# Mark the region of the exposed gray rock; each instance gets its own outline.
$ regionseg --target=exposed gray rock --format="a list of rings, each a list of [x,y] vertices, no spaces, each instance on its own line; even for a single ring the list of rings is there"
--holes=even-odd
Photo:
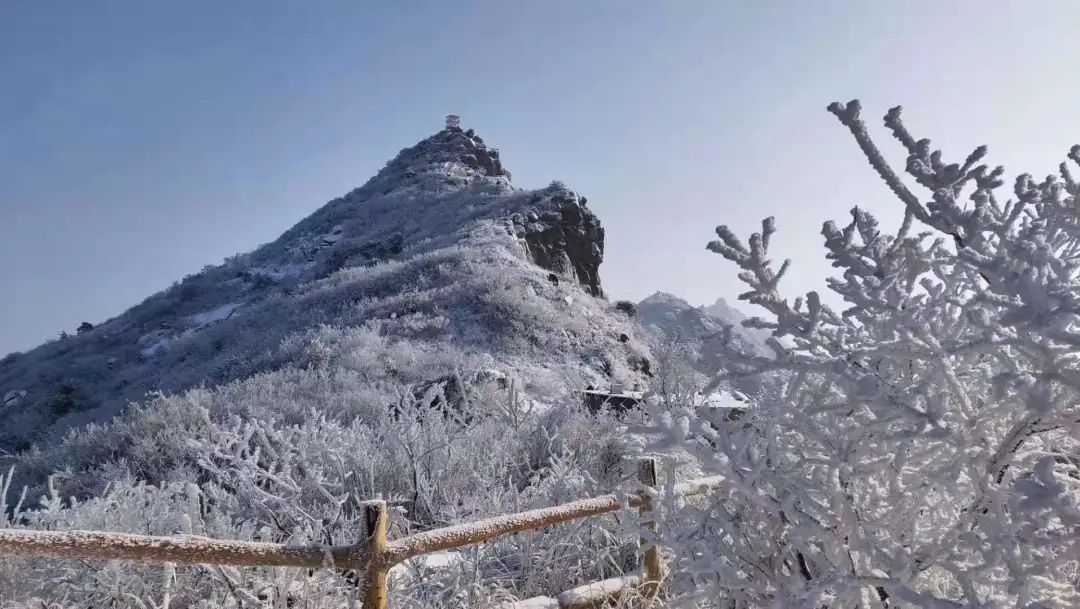
[[[547,209],[542,212],[533,211],[523,216],[513,217],[517,234],[522,240],[531,258],[536,264],[557,274],[571,278],[587,288],[590,293],[596,296],[603,295],[599,277],[599,267],[603,260],[604,230],[595,214],[584,205],[584,199],[559,184],[554,184],[538,194],[537,206]]]

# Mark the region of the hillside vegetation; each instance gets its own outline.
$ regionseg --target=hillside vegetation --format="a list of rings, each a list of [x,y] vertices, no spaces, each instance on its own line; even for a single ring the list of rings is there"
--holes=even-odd
[[[212,266],[95,327],[0,362],[0,394],[5,394],[0,445],[15,454],[6,492],[8,526],[99,529],[162,534],[197,531],[217,538],[352,543],[362,534],[358,502],[380,495],[397,503],[396,534],[610,491],[624,479],[623,457],[633,450],[619,422],[583,412],[578,393],[586,386],[645,385],[651,373],[648,337],[633,318],[604,299],[597,272],[603,255],[603,230],[584,199],[557,182],[537,191],[516,188],[493,150],[472,132],[451,127],[403,151],[365,185],[325,205],[272,243]],[[0,559],[0,604],[21,606],[35,597],[73,607],[154,604],[171,588],[173,606],[295,602],[300,579],[274,570],[180,569],[163,579],[159,568],[99,567],[48,560]],[[493,593],[529,596],[602,578],[633,566],[635,533],[610,518],[530,539],[510,539],[469,554],[472,575],[448,574],[455,584],[401,589],[401,598],[422,604],[471,601]],[[304,598],[324,606],[341,606],[357,591],[345,575],[326,571],[303,578]],[[27,499],[16,507],[18,489],[27,485]],[[579,555],[598,553],[602,560],[580,560]]]

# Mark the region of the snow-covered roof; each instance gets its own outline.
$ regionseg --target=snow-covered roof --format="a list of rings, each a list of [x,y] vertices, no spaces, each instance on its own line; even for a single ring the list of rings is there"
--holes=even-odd
[[[584,394],[605,397],[615,397],[642,400],[644,399],[644,393],[639,391],[625,391],[617,393],[613,393],[609,391],[605,391],[592,389],[592,390],[587,389],[583,391]]]
[[[709,408],[719,408],[746,409],[749,405],[745,396],[738,392],[732,392],[720,391],[707,394],[695,394],[695,401],[698,405]]]

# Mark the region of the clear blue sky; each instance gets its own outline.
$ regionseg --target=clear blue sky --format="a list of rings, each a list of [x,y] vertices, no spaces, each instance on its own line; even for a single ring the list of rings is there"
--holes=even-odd
[[[820,288],[827,272],[818,235],[822,219],[844,219],[852,204],[890,212],[896,208],[846,134],[824,110],[829,101],[861,97],[874,126],[890,104],[903,104],[915,135],[931,137],[958,161],[980,142],[990,145],[992,160],[1042,176],[1054,169],[1071,144],[1080,142],[1080,39],[1076,34],[1080,5],[1072,2],[781,2],[658,1],[460,2],[41,2],[4,2],[0,20],[0,352],[27,348],[81,322],[107,319],[188,273],[271,240],[326,201],[363,182],[397,152],[440,128],[444,114],[455,112],[498,148],[519,186],[536,187],[558,178],[587,197],[609,232],[602,278],[611,297],[638,299],[660,289],[700,304],[741,292],[728,263],[703,249],[717,223],[729,223],[745,234],[765,215],[777,215],[779,255],[797,257],[789,290]]]

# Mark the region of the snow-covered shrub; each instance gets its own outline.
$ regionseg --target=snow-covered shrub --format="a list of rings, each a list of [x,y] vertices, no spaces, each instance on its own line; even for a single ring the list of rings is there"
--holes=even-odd
[[[695,396],[699,395],[708,382],[706,376],[695,369],[695,364],[699,357],[695,351],[691,342],[674,338],[663,338],[658,340],[652,351],[655,361],[657,372],[651,386],[652,391],[664,404],[676,406],[693,404]]]
[[[473,359],[450,345],[391,340],[369,329],[323,327],[285,341],[284,351],[319,345],[324,364],[283,369],[224,386],[153,397],[112,422],[72,432],[59,446],[24,453],[16,471],[22,480],[50,480],[30,488],[21,510],[0,516],[0,527],[112,530],[156,534],[193,531],[213,537],[281,542],[352,543],[363,535],[358,501],[381,495],[400,507],[392,520],[392,535],[563,502],[610,491],[625,480],[623,429],[614,419],[593,416],[573,402],[537,405],[531,393],[536,387],[494,383],[489,360]],[[66,606],[113,605],[123,607],[159,606],[167,596],[174,606],[271,606],[301,602],[316,606],[346,606],[357,591],[348,578],[334,571],[141,566],[5,557],[0,562],[0,607],[39,606],[32,597]],[[632,568],[636,530],[612,517],[506,538],[461,552],[464,567],[428,571],[391,589],[399,606],[477,606],[487,599],[548,594]],[[437,386],[418,392],[419,383],[433,375],[461,378],[461,394],[453,399]],[[510,426],[506,410],[512,387],[530,407],[519,407]],[[3,495],[16,504],[18,480]]]
[[[841,312],[828,307],[815,292],[789,301],[777,289],[788,263],[776,266],[768,258],[775,227],[769,218],[746,245],[723,225],[708,248],[735,263],[750,290],[740,297],[767,310],[769,319],[750,319],[748,326],[771,329],[774,358],[732,353],[719,383],[753,374],[775,383],[752,406],[742,425],[726,425],[704,413],[676,412],[655,430],[664,443],[687,447],[728,481],[706,506],[680,508],[666,533],[678,538],[676,580],[702,597],[733,599],[748,607],[1065,608],[1080,604],[1076,575],[1080,551],[1080,470],[1077,466],[1080,431],[1080,187],[1063,163],[1059,175],[1037,181],[1027,174],[1016,178],[1009,201],[998,198],[1004,169],[979,164],[987,149],[979,147],[961,163],[951,164],[925,140],[915,140],[901,122],[899,107],[889,111],[884,123],[907,152],[906,172],[930,194],[920,200],[887,164],[869,136],[855,101],[830,106],[902,205],[903,219],[895,235],[884,232],[870,214],[856,208],[847,227],[824,223],[826,255],[843,274],[828,284],[849,306]],[[1068,158],[1080,163],[1080,147],[1073,147]]]

